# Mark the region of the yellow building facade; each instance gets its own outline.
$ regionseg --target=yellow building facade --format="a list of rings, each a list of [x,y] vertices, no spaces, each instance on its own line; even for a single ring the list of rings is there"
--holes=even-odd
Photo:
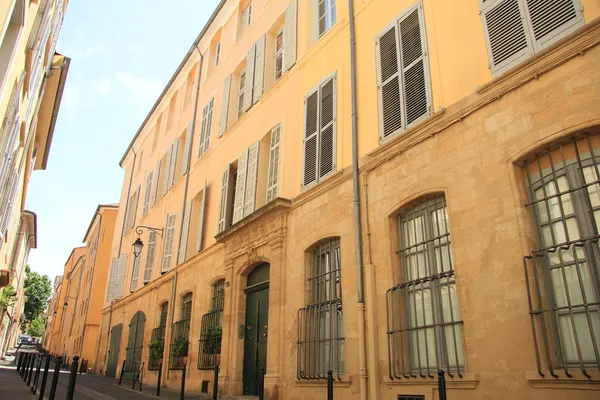
[[[132,140],[121,161],[125,174],[111,253],[111,266],[100,326],[96,372],[116,377],[143,369],[144,383],[155,384],[162,364],[162,385],[179,387],[184,364],[188,391],[211,389],[215,365],[220,367],[218,388],[226,396],[257,395],[263,382],[267,399],[324,399],[328,370],[334,372],[336,397],[347,399],[437,399],[437,370],[445,370],[450,398],[595,399],[600,389],[600,334],[597,206],[600,108],[600,6],[596,0],[537,2],[526,0],[438,1],[228,0],[219,5]]]

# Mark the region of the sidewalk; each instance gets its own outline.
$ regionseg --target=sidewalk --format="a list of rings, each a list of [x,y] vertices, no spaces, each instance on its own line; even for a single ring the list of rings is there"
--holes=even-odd
[[[30,389],[16,373],[16,367],[0,366],[0,398],[4,399],[17,400],[25,399],[28,400],[35,400],[36,396],[31,393]]]

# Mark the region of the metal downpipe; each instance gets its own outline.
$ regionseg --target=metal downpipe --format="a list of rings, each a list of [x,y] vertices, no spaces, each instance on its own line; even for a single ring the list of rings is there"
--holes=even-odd
[[[357,288],[358,337],[359,373],[359,378],[360,396],[361,400],[365,400],[368,398],[367,389],[367,384],[368,374],[366,366],[366,340],[365,325],[366,321],[365,310],[364,295],[362,239],[362,226],[360,210],[361,206],[360,197],[360,183],[358,159],[358,142],[357,109],[356,58],[356,51],[355,28],[353,0],[348,0],[349,14],[350,50],[351,78],[351,95],[352,113],[351,117],[352,131],[352,158],[354,213],[356,260]]]

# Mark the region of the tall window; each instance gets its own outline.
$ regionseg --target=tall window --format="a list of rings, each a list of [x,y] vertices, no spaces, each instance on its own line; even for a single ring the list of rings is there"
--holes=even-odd
[[[442,194],[434,197],[422,199],[411,205],[398,216],[400,241],[400,248],[398,252],[402,266],[402,283],[388,290],[387,294],[388,340],[390,355],[390,375],[392,379],[419,375],[433,377],[438,369],[445,369],[450,375],[457,371],[459,376],[464,365],[461,330],[462,323],[459,314],[451,248],[449,224],[446,201]]]
[[[299,379],[326,379],[328,370],[332,370],[338,378],[344,373],[344,339],[342,297],[341,274],[340,243],[339,238],[325,240],[314,246],[310,254],[311,262],[308,281],[309,291],[309,305],[299,310],[298,331],[298,347],[297,374]]]
[[[139,275],[139,269],[141,257],[141,255],[134,257],[134,258],[132,270],[132,274],[130,284],[130,292],[132,292],[136,290],[138,285]]]
[[[207,152],[210,144],[210,140],[212,124],[212,120],[214,107],[214,96],[206,105],[203,110],[202,119],[202,123],[199,141],[198,148],[198,157],[200,157]]]
[[[237,118],[240,118],[244,112],[244,97],[246,81],[246,71],[244,70],[240,75],[239,79],[238,98],[238,103]]]
[[[189,293],[184,296],[182,303],[181,316],[182,321],[183,320],[190,320],[191,318],[192,302],[192,293]]]
[[[323,35],[336,21],[336,0],[317,0],[318,16],[318,33],[319,37]]]
[[[579,367],[585,372],[585,366],[600,365],[600,280],[598,237],[600,222],[600,139],[597,135],[573,138],[568,142],[558,144],[525,163],[524,173],[530,198],[529,208],[535,223],[539,246],[530,256],[525,257],[526,274],[533,333],[536,347],[544,354],[550,370],[557,367]],[[538,367],[541,362],[538,352]]]
[[[220,359],[222,336],[222,323],[224,304],[224,296],[225,280],[220,280],[213,285],[210,311],[202,316],[199,351],[197,369],[212,369],[219,364]]]
[[[276,36],[275,41],[275,56],[274,69],[275,67],[274,76],[274,80],[276,81],[282,76],[283,72],[283,65],[284,33],[282,29]]]
[[[215,66],[217,66],[218,65],[220,61],[221,43],[220,41],[219,43],[217,43],[215,50]]]
[[[160,307],[160,313],[158,327],[154,328],[151,333],[151,341],[149,345],[149,357],[148,370],[158,370],[160,367],[160,359],[162,358],[164,350],[164,346],[165,328],[167,323],[168,307],[168,302],[163,302]]]
[[[242,11],[241,20],[241,28],[240,33],[245,31],[249,25],[252,19],[252,3],[251,3]]]
[[[181,319],[173,324],[173,331],[171,343],[171,352],[169,362],[169,369],[173,370],[182,369],[184,365],[184,358],[188,356],[189,342],[189,335],[192,306],[193,293],[188,293],[182,298],[181,313]]]
[[[582,9],[579,0],[560,0],[548,1],[526,0],[480,0],[482,17],[490,62],[490,67],[493,73],[497,75],[507,70],[534,53],[538,52],[584,24]]]

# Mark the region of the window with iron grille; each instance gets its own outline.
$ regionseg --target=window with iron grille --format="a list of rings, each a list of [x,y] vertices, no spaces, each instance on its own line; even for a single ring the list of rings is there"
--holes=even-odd
[[[588,377],[587,368],[600,368],[600,299],[599,260],[600,252],[598,247],[600,216],[600,136],[586,134],[552,146],[525,162],[524,174],[530,201],[526,206],[530,211],[535,225],[538,245],[524,260],[524,270],[527,284],[531,323],[539,373],[543,376],[541,363],[546,363],[551,375],[556,377],[555,369],[562,368],[569,377],[569,368],[578,368]]]
[[[402,266],[402,283],[391,288],[386,292],[387,310],[387,328],[390,378],[395,379],[415,377],[435,377],[438,369],[445,369],[451,377],[456,372],[460,377],[464,366],[461,328],[451,250],[450,231],[445,195],[436,196],[422,199],[411,205],[398,216],[401,247],[398,252]]]
[[[151,333],[151,340],[162,342],[163,347],[164,349],[165,327],[166,329],[168,310],[168,302],[163,302],[161,305],[161,310],[160,315],[159,326],[153,329]],[[160,367],[160,357],[152,357],[153,352],[151,350],[148,363],[148,370],[158,370]]]
[[[328,370],[332,370],[339,380],[345,369],[344,356],[344,337],[342,297],[340,246],[339,237],[322,241],[313,247],[311,251],[312,261],[308,280],[309,290],[309,304],[298,311],[297,375],[298,379],[326,379]]]
[[[181,320],[173,324],[173,330],[171,342],[171,351],[169,363],[169,369],[174,370],[183,368],[184,362],[184,358],[188,356],[189,342],[189,335],[192,306],[193,293],[188,293],[182,298]]]
[[[198,361],[197,368],[202,370],[205,369],[212,369],[219,364],[220,359],[222,336],[222,324],[224,301],[224,294],[225,280],[220,280],[213,285],[213,294],[211,300],[211,307],[209,312],[203,315],[201,325]]]

